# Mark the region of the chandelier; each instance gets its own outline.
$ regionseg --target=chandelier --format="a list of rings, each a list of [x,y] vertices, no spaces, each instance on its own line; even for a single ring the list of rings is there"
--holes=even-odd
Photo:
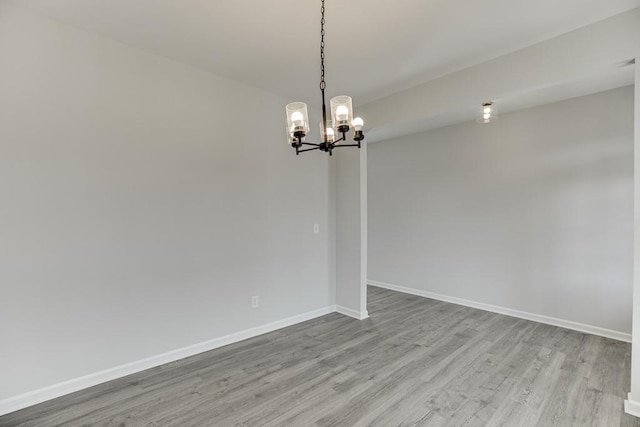
[[[294,102],[286,105],[287,125],[287,136],[289,144],[296,150],[296,155],[307,151],[320,150],[332,154],[332,149],[340,147],[361,147],[360,143],[364,138],[363,129],[363,121],[360,117],[353,118],[352,98],[344,95],[334,97],[330,100],[331,120],[327,120],[327,115],[325,99],[325,67],[324,63],[325,55],[325,43],[324,39],[325,33],[325,0],[322,0],[321,13],[321,40],[320,47],[321,73],[320,88],[322,99],[322,120],[320,127],[321,143],[313,143],[305,141],[306,136],[310,131],[307,106],[304,102]],[[357,143],[349,144],[340,143],[347,140],[347,134],[351,125],[354,129],[353,140]],[[308,145],[312,148],[301,148]]]

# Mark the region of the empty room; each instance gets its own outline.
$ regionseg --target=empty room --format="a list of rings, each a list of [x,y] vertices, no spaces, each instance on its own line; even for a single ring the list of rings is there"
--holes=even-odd
[[[640,93],[640,0],[445,1],[283,0],[276,1],[158,0],[0,0],[0,426],[640,426]]]

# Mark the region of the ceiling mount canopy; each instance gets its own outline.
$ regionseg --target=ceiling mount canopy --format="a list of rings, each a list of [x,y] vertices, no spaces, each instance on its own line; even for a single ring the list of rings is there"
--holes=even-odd
[[[327,152],[331,155],[334,148],[341,147],[361,147],[361,142],[364,138],[363,127],[363,120],[358,117],[353,117],[352,97],[344,95],[334,97],[330,101],[331,120],[328,120],[327,115],[325,97],[325,43],[324,39],[325,33],[325,0],[321,0],[321,40],[320,47],[321,73],[320,88],[322,100],[322,119],[320,126],[321,143],[312,143],[304,140],[310,129],[307,106],[304,102],[294,102],[286,105],[287,129],[287,141],[296,150],[296,154],[307,151],[319,150]],[[347,133],[352,125],[354,129],[353,140],[357,143],[351,144],[341,143],[347,140]],[[301,148],[308,145],[312,148]]]

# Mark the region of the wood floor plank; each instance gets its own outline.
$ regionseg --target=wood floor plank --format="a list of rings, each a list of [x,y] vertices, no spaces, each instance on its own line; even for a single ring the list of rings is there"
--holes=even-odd
[[[623,401],[630,384],[630,344],[538,323],[369,286],[368,296],[370,319],[359,321],[335,313],[129,376],[0,417],[1,427],[28,426],[274,426],[608,426],[640,427],[640,420],[623,413]]]

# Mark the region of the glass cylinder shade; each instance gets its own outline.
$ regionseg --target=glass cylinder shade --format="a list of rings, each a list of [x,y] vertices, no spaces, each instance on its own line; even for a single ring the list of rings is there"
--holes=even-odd
[[[295,102],[286,105],[287,124],[288,136],[289,137],[293,136],[294,139],[305,136],[309,131],[309,122],[308,118],[307,105],[302,102]]]
[[[325,141],[325,133],[327,136],[326,141],[331,143],[335,141],[335,132],[333,126],[333,124],[331,120],[327,120],[326,127],[326,131],[323,127],[323,123],[321,121],[319,124],[321,139],[322,143],[323,142]]]
[[[353,118],[352,98],[348,96],[342,95],[334,97],[330,101],[332,120],[336,129],[340,132],[347,132]]]

